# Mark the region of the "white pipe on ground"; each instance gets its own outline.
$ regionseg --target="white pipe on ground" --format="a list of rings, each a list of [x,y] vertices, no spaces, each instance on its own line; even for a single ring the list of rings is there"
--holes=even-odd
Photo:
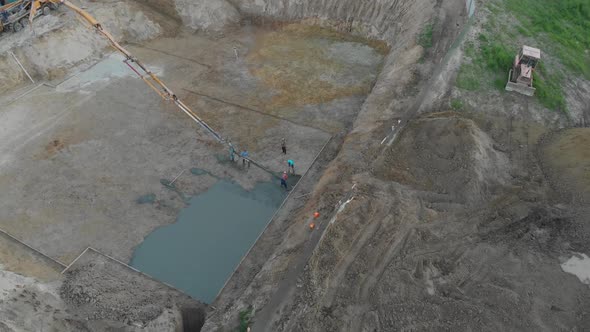
[[[172,186],[176,181],[186,170],[185,168],[179,175],[174,178],[172,182],[171,181],[169,185]]]
[[[24,67],[23,66],[16,56],[12,51],[9,51],[9,52],[14,59],[32,83],[36,83],[35,82]]]

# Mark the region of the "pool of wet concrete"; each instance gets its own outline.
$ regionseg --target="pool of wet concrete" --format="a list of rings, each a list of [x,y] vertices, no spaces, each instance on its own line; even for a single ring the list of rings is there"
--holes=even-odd
[[[174,286],[195,298],[206,303],[211,303],[244,255],[253,244],[287,194],[277,183],[267,182],[258,184],[250,191],[245,190],[237,184],[227,180],[221,180],[207,191],[190,199],[189,206],[181,211],[175,223],[158,229],[150,234],[136,249],[130,264],[139,270]]]

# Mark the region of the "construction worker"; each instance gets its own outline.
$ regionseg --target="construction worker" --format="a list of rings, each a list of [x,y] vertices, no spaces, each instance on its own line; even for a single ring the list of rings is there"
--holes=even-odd
[[[288,192],[289,189],[288,188],[287,182],[288,176],[286,171],[284,171],[281,178],[281,186],[285,188]]]
[[[283,154],[287,155],[285,154],[287,154],[286,142],[285,138],[282,138],[281,145]]]
[[[293,174],[295,174],[294,165],[294,161],[290,159],[287,162],[289,169],[289,171]]]
[[[248,159],[249,155],[248,151],[246,150],[244,150],[241,154],[244,169],[245,168],[247,164],[247,167],[250,168],[250,160]]]
[[[235,149],[233,145],[230,140],[229,145],[230,160],[233,162],[235,162]]]

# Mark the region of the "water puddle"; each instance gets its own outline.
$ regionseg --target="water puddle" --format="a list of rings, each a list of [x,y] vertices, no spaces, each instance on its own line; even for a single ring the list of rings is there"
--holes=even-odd
[[[180,212],[176,223],[159,228],[150,234],[135,250],[131,265],[139,270],[176,287],[200,301],[211,303],[247,251],[254,243],[267,223],[286,196],[286,192],[276,183],[263,183],[256,185],[252,191],[246,191],[241,186],[226,180],[221,180],[206,192],[190,199],[190,205]]]
[[[583,254],[576,254],[562,264],[561,263],[561,267],[564,272],[570,273],[575,275],[582,283],[590,285],[590,257],[582,253]]]
[[[469,17],[472,17],[475,12],[475,0],[466,0],[466,5]]]

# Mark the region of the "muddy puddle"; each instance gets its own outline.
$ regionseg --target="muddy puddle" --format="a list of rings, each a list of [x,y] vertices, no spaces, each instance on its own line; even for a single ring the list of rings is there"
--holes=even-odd
[[[235,183],[225,180],[220,180],[209,190],[191,199],[189,206],[180,212],[176,223],[159,228],[146,237],[143,243],[136,248],[130,265],[135,268],[175,287],[203,302],[211,303],[242,258],[253,244],[287,194],[277,183],[261,183],[256,185],[253,190],[247,191]]]

